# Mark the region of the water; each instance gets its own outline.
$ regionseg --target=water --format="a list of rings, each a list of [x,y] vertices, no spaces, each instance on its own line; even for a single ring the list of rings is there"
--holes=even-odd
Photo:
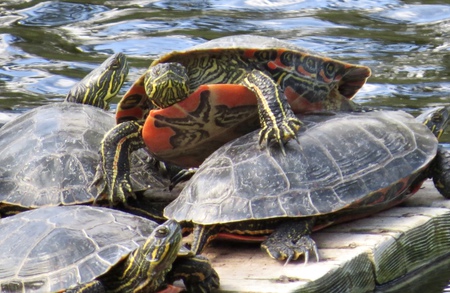
[[[235,34],[249,33],[277,37],[337,59],[369,66],[374,74],[355,98],[357,102],[370,106],[379,106],[390,109],[402,109],[414,114],[433,106],[450,104],[450,1],[341,0],[270,0],[166,1],[56,1],[2,0],[0,4],[0,122],[40,105],[62,100],[69,88],[113,52],[125,52],[129,57],[132,68],[122,94],[158,55],[174,50],[181,50],[214,38]],[[442,138],[443,142],[450,142],[450,134]]]

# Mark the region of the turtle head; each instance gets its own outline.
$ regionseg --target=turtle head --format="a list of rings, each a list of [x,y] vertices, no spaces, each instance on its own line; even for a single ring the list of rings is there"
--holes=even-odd
[[[188,75],[185,67],[178,63],[160,63],[149,68],[145,75],[144,81],[146,93],[153,104],[160,108],[165,108],[185,99],[189,95],[188,80]]]
[[[447,126],[447,125],[450,120],[450,107],[441,106],[439,107],[434,107],[424,112],[420,115],[416,117],[416,120],[422,123],[428,127],[438,139],[439,139],[442,134]]]
[[[130,268],[136,266],[137,269],[127,269],[126,271],[131,274],[139,273],[141,275],[130,275],[125,277],[130,280],[135,280],[131,283],[138,284],[140,286],[151,289],[155,291],[160,286],[169,270],[172,268],[172,264],[177,257],[181,246],[182,235],[180,225],[174,220],[169,220],[154,229],[143,245],[133,252],[133,256],[128,258],[129,262],[125,267]]]
[[[73,87],[67,95],[64,101],[92,105],[100,108],[107,109],[109,108],[109,102],[119,91],[128,73],[128,66],[126,56],[121,53],[116,53],[110,57]]]

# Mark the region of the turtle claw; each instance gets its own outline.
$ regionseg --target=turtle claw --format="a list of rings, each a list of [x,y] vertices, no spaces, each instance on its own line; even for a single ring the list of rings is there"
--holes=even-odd
[[[130,181],[126,179],[129,178],[129,174],[122,174],[122,180],[117,179],[113,185],[109,184],[107,179],[109,175],[104,170],[102,162],[97,166],[97,171],[93,181],[90,187],[96,189],[96,192],[92,192],[97,195],[96,196],[93,204],[112,207],[122,204],[125,206],[127,205],[127,198],[131,197],[132,198],[136,199],[136,195],[133,193],[131,185],[129,183]]]
[[[297,133],[300,129],[303,124],[301,121],[296,118],[288,118],[280,125],[273,126],[265,125],[261,130],[259,134],[259,142],[260,146],[263,146],[265,141],[266,146],[271,146],[275,144],[278,144],[283,155],[286,156],[285,148],[284,146],[289,140],[293,139],[299,143]]]
[[[304,235],[297,241],[295,243],[289,239],[283,242],[278,242],[279,239],[271,238],[270,237],[263,242],[261,246],[269,255],[271,257],[278,260],[287,260],[283,265],[287,265],[291,260],[296,260],[302,255],[304,255],[304,262],[305,266],[309,261],[310,251],[312,251],[316,258],[317,262],[319,262],[319,256],[316,244],[315,244],[314,240],[307,235]]]
[[[197,168],[190,168],[188,169],[183,169],[180,171],[170,179],[170,183],[169,188],[170,191],[178,184],[185,181],[189,180],[196,172],[199,169]]]
[[[172,270],[167,274],[166,279],[167,283],[172,283],[177,280],[182,280],[188,292],[192,292],[207,293],[212,291],[220,286],[220,280],[219,276],[212,266],[209,260],[205,256],[197,255],[191,258],[180,257],[176,259],[172,267]]]

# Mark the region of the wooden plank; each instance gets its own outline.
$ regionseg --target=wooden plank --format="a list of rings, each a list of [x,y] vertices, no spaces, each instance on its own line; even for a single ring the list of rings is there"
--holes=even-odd
[[[299,290],[303,292],[325,292],[330,290],[342,292],[363,292],[372,291],[376,284],[382,284],[394,280],[428,265],[437,259],[442,257],[450,251],[450,202],[438,194],[431,182],[427,181],[419,192],[400,206],[366,218],[330,227],[312,234],[318,246],[321,260],[317,263],[313,256],[308,264],[304,265],[303,260],[292,262],[287,265],[271,259],[260,249],[258,244],[222,242],[214,243],[203,253],[210,258],[221,279],[221,288],[217,292],[293,292]]]

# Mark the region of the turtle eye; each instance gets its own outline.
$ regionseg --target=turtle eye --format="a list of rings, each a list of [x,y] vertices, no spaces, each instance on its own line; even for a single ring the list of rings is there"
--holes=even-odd
[[[163,227],[158,227],[155,233],[155,236],[158,238],[162,238],[166,237],[169,233],[169,228],[165,226],[161,226]]]
[[[431,120],[435,123],[440,123],[443,119],[442,115],[439,113],[433,113],[432,118],[431,116]]]

